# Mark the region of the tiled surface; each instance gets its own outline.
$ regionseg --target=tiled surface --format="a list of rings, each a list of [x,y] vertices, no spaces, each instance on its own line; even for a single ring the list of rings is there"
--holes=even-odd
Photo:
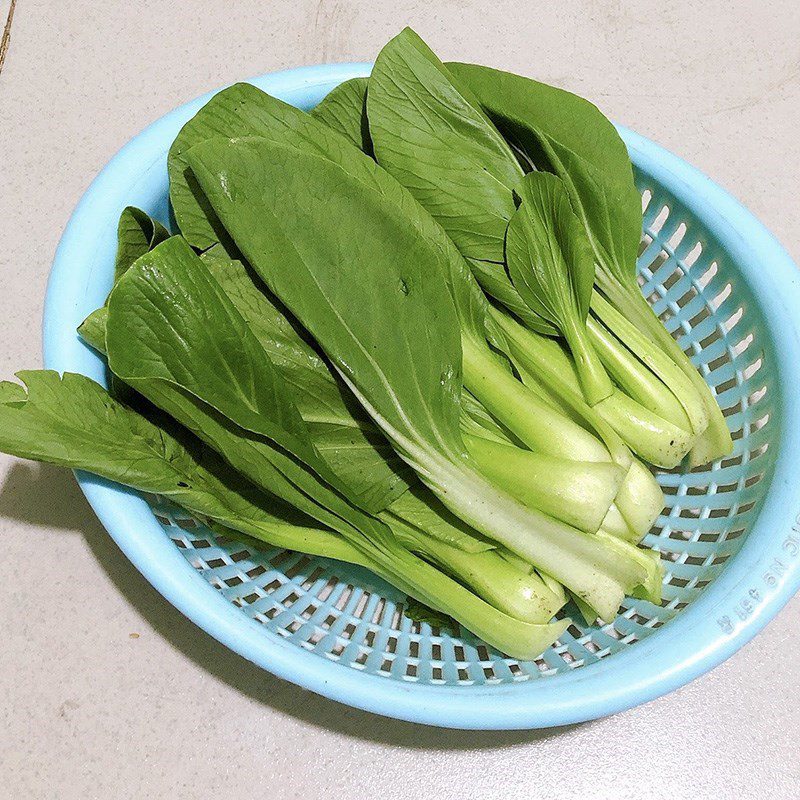
[[[38,798],[185,797],[264,795],[275,797],[483,797],[573,795],[591,791],[594,797],[791,797],[800,793],[796,753],[799,670],[791,654],[799,645],[800,602],[795,601],[752,643],[723,666],[675,694],[613,718],[567,729],[540,733],[476,734],[425,729],[352,711],[273,679],[211,641],[166,604],[120,555],[96,521],[67,473],[0,458],[0,632],[0,772],[5,796]],[[800,13],[794,3],[672,3],[664,10],[637,3],[439,2],[213,2],[59,3],[19,0],[7,63],[0,78],[0,317],[2,374],[39,364],[39,328],[43,291],[50,259],[69,213],[91,178],[125,140],[173,106],[224,81],[304,63],[369,59],[392,33],[409,21],[444,55],[503,66],[571,88],[595,100],[609,115],[678,152],[742,198],[799,259],[796,132],[800,116]]]

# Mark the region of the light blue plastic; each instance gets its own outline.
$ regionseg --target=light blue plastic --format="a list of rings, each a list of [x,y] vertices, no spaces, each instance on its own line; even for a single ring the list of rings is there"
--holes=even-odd
[[[647,205],[640,269],[644,286],[671,328],[682,327],[683,342],[719,394],[737,438],[735,456],[707,470],[659,475],[669,504],[647,541],[662,552],[666,567],[663,608],[630,600],[615,623],[598,629],[574,624],[561,641],[533,663],[504,658],[471,637],[413,622],[402,613],[403,597],[364,570],[275,550],[260,552],[220,538],[164,504],[86,474],[78,474],[80,485],[103,524],[131,561],[170,602],[219,641],[276,675],[336,700],[388,716],[441,726],[487,729],[546,727],[607,715],[667,693],[718,664],[747,642],[779,611],[800,584],[800,485],[795,470],[800,448],[800,342],[798,328],[800,273],[779,244],[745,208],[701,173],[653,143],[622,128]],[[111,284],[116,224],[121,208],[132,203],[167,221],[166,151],[179,129],[208,99],[208,95],[165,115],[125,146],[92,183],[71,218],[58,249],[48,287],[44,320],[44,355],[47,368],[78,371],[104,382],[104,364],[76,337],[75,328],[88,313],[103,303]],[[306,67],[259,78],[252,83],[303,108],[310,108],[341,80],[369,73],[369,64]]]

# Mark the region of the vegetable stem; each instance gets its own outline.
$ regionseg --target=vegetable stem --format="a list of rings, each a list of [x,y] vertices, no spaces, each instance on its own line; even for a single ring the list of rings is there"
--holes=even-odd
[[[733,449],[733,442],[723,414],[711,389],[676,341],[655,314],[652,308],[636,286],[627,288],[598,270],[598,277],[604,277],[601,283],[598,279],[598,285],[615,309],[636,325],[642,331],[646,331],[654,341],[687,376],[702,400],[709,419],[708,425],[694,443],[689,459],[689,465],[694,466],[711,462],[730,454]]]
[[[526,573],[499,555],[495,549],[477,553],[468,553],[427,536],[425,533],[402,524],[392,526],[393,533],[404,546],[429,561],[444,572],[462,583],[500,611],[516,619],[533,624],[548,623],[563,603],[544,583],[535,573]]]
[[[578,460],[593,461],[608,460],[608,451],[596,437],[568,418],[524,385],[509,372],[502,367],[497,358],[487,347],[478,344],[468,337],[462,337],[464,384],[495,417],[527,446],[540,452],[557,454],[575,453]]]
[[[676,467],[690,448],[694,439],[692,435],[658,416],[616,388],[609,397],[592,407],[619,435],[632,450],[648,462],[667,468]],[[512,358],[518,366],[544,385],[557,396],[562,397],[579,390],[574,363],[557,342],[528,330],[508,319],[503,323]]]
[[[625,470],[610,462],[578,462],[532,452],[514,446],[467,435],[465,439],[469,453],[476,461],[481,471],[494,482],[508,491],[529,507],[537,509],[590,534],[596,532],[605,518],[625,476]]]
[[[640,567],[631,559],[620,559],[618,553],[597,540],[595,534],[584,533],[522,504],[509,494],[500,490],[469,466],[442,463],[436,471],[436,484],[431,486],[443,502],[469,524],[582,596],[596,608],[604,620],[613,619],[625,594],[644,579]]]
[[[628,395],[659,416],[688,432],[692,430],[691,424],[682,406],[670,389],[652,372],[599,321],[590,316],[587,322],[587,328],[597,351],[606,368],[616,383]]]
[[[609,303],[599,293],[593,292],[592,308],[616,337],[635,353],[640,360],[660,378],[666,388],[666,392],[671,392],[681,404],[690,424],[689,430],[696,435],[701,434],[709,424],[709,416],[702,399],[692,383],[675,362],[656,345],[648,336]],[[659,329],[665,330],[659,321]],[[649,309],[649,304],[642,299]],[[649,317],[654,318],[653,312]]]
[[[565,405],[576,414],[584,425],[600,433],[607,449],[596,447],[601,443],[591,436],[594,443],[583,449],[578,449],[585,441],[574,441],[572,449],[560,450],[553,446],[552,453],[579,460],[612,460],[629,469],[615,502],[627,523],[639,536],[643,536],[651,527],[664,505],[663,493],[651,473],[636,459],[632,457],[607,415],[613,397],[601,404],[602,409],[592,408],[581,400],[577,388],[577,380],[568,357],[556,342],[527,330],[501,311],[493,310],[492,319],[504,336],[504,341],[524,383],[548,394],[553,402]],[[629,434],[636,432],[628,429]]]
[[[586,327],[569,316],[563,323],[562,331],[574,358],[578,378],[586,401],[590,406],[594,406],[599,402],[609,397],[613,391],[613,386],[604,366],[595,349],[592,341],[587,334]]]

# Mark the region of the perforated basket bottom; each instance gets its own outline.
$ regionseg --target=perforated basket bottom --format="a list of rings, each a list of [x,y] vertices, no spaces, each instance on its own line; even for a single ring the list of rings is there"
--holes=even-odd
[[[607,658],[652,635],[689,605],[720,573],[739,550],[758,513],[774,460],[769,441],[777,439],[779,422],[772,401],[774,393],[761,379],[763,362],[770,357],[760,315],[746,287],[726,262],[724,254],[673,198],[638,175],[644,210],[643,236],[638,265],[642,288],[667,326],[715,390],[734,439],[734,454],[718,463],[683,474],[680,469],[657,473],[667,505],[644,543],[660,552],[665,569],[662,605],[628,598],[614,623],[594,628],[575,621],[559,641],[534,662],[523,662],[504,657],[462,629],[439,630],[413,620],[404,613],[405,597],[364,569],[291,552],[265,549],[221,537],[154,497],[147,498],[163,528],[190,564],[244,614],[300,647],[349,668],[396,680],[445,685],[501,684],[542,679]],[[725,630],[734,622],[724,617],[716,622]],[[561,612],[580,620],[574,607]]]

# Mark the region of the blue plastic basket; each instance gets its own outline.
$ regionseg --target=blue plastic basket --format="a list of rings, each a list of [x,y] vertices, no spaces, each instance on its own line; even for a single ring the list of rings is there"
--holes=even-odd
[[[650,141],[621,128],[633,159],[645,209],[640,269],[645,291],[716,391],[735,439],[734,455],[708,468],[659,474],[668,504],[646,542],[661,552],[666,571],[662,606],[628,600],[614,624],[591,628],[575,622],[560,641],[533,663],[507,659],[465,632],[432,629],[403,615],[404,597],[364,570],[284,551],[258,551],[218,536],[170,506],[87,474],[78,474],[79,483],[105,527],[136,567],[178,609],[221,642],[272,673],[341,702],[389,716],[442,726],[489,729],[543,727],[580,721],[619,711],[674,689],[724,660],[751,638],[782,607],[800,583],[800,493],[794,460],[800,452],[800,345],[797,322],[800,273],[777,242],[747,210],[705,176]],[[171,112],[127,144],[93,182],[71,218],[57,252],[47,292],[44,322],[44,361],[50,369],[78,371],[104,382],[104,365],[74,333],[80,321],[103,302],[111,286],[118,215],[130,203],[165,221],[168,217],[166,153],[179,128],[208,100],[208,95]],[[262,77],[252,83],[302,108],[310,108],[341,80],[369,73],[369,64],[308,67]]]

